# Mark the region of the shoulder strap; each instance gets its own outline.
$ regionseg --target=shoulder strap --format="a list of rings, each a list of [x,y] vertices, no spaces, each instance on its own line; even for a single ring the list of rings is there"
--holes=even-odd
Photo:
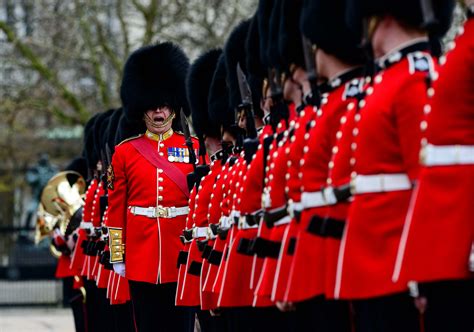
[[[133,147],[150,163],[154,166],[163,170],[166,174],[179,188],[183,192],[188,199],[189,197],[189,192],[186,177],[184,173],[178,168],[170,163],[158,154],[149,140],[143,136],[130,142]]]

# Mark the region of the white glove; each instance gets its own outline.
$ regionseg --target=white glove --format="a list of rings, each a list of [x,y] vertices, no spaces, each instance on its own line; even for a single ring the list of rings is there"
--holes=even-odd
[[[114,263],[112,264],[113,266],[114,272],[123,277],[125,277],[125,264],[123,263]]]
[[[471,248],[471,251],[469,261],[469,270],[472,272],[474,272],[474,242]]]

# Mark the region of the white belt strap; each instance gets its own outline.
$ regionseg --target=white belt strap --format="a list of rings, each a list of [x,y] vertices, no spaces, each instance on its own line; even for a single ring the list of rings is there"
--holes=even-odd
[[[189,212],[189,206],[181,207],[149,207],[147,208],[134,206],[130,206],[129,208],[132,214],[137,215],[145,216],[151,218],[158,218],[156,217],[165,218],[172,218],[183,215],[187,215]]]
[[[80,227],[82,229],[89,230],[87,229],[91,230],[94,229],[93,223],[91,222],[82,221],[81,220],[79,228]]]
[[[465,165],[474,164],[474,146],[466,145],[455,145],[437,146],[429,144],[421,150],[420,155],[422,164],[426,166],[435,166],[458,165]]]
[[[332,187],[326,187],[322,191],[312,192],[303,192],[301,198],[301,202],[304,209],[333,205],[337,203],[337,199],[335,195]]]
[[[207,227],[194,227],[192,232],[193,236],[194,239],[206,237],[208,237],[210,229]]]
[[[257,224],[253,225],[249,225],[246,220],[246,217],[244,216],[240,216],[239,218],[238,229],[244,230],[249,229],[259,228],[258,227],[259,225]]]
[[[293,218],[295,217],[295,212],[297,213],[302,211],[303,209],[303,204],[300,202],[294,202],[293,200],[289,200],[287,210],[288,210],[288,214]]]
[[[220,228],[221,230],[225,230],[230,229],[234,222],[233,217],[231,216],[222,216],[220,220]]]
[[[388,174],[366,175],[357,175],[351,182],[353,194],[376,193],[381,192],[387,192],[403,190],[408,190],[412,188],[412,184],[409,179],[407,175],[403,173],[397,174]]]

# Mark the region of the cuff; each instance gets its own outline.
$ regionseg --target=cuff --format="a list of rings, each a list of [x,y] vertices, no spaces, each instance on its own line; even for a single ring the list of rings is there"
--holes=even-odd
[[[123,240],[122,232],[123,232],[121,228],[116,228],[110,227],[108,229],[109,233],[109,237],[110,259],[110,263],[119,263],[124,261],[124,249],[125,245],[123,243],[122,238]]]

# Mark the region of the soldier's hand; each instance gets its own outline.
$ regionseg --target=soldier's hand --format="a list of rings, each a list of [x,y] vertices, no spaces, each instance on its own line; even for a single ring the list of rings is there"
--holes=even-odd
[[[125,264],[123,263],[114,263],[113,266],[114,272],[118,274],[123,277],[125,277]]]

